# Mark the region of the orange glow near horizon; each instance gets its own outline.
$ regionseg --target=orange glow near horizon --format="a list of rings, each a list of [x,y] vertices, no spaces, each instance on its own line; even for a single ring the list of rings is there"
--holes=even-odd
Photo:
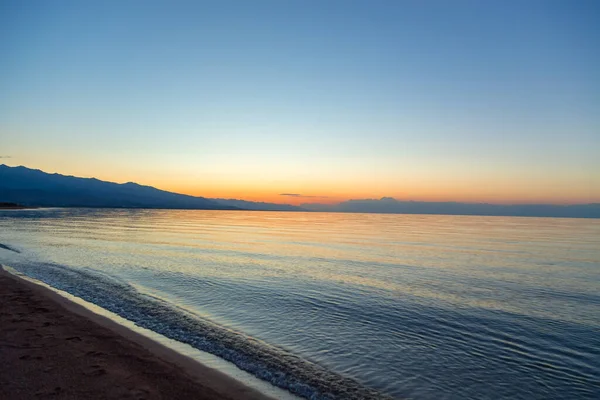
[[[339,189],[334,191],[325,189],[298,192],[277,190],[269,188],[231,188],[202,186],[198,187],[175,187],[163,187],[163,189],[185,194],[210,198],[238,199],[251,201],[300,205],[304,203],[336,204],[343,201],[354,199],[379,199],[385,197],[391,197],[401,201],[448,202],[486,203],[507,204],[579,204],[600,202],[600,194],[593,197],[591,193],[587,197],[584,193],[578,197],[573,195],[573,191],[549,190],[542,193],[528,193],[523,191],[503,192],[498,189],[484,192],[462,188],[445,188],[444,192],[425,188],[407,188],[401,191],[391,191],[347,190]],[[284,193],[295,193],[299,196],[281,195]]]
[[[377,199],[388,196],[403,201],[450,201],[476,203],[519,204],[545,203],[566,204],[600,203],[600,174],[590,174],[576,179],[569,175],[561,176],[549,176],[545,179],[524,175],[507,175],[490,176],[485,174],[468,176],[456,174],[434,175],[417,174],[391,175],[340,175],[334,178],[325,174],[313,177],[309,176],[286,180],[281,175],[273,175],[268,179],[257,179],[260,174],[214,173],[192,173],[183,168],[170,170],[156,166],[152,169],[107,167],[101,163],[85,162],[75,159],[52,159],[57,162],[40,163],[31,161],[23,164],[29,168],[36,168],[47,172],[91,178],[120,183],[133,182],[173,192],[195,196],[298,205],[305,203],[333,204],[352,199]],[[21,165],[8,158],[3,162],[14,166]],[[298,196],[281,195],[286,193]]]
[[[351,7],[318,2],[310,6],[281,1],[276,6],[232,7],[221,1],[208,8],[197,1],[174,7],[167,2],[141,8],[125,2],[55,2],[39,7],[16,1],[3,8],[3,54],[8,61],[2,80],[4,99],[0,99],[0,163],[119,183],[132,182],[186,195],[297,205],[392,197],[400,201],[456,202],[503,204],[569,204],[600,203],[600,114],[597,109],[600,84],[596,55],[600,38],[591,10],[597,14],[598,6],[542,1],[526,5],[498,2],[491,7],[454,4],[446,8],[396,2],[358,2]]]
[[[534,183],[526,179],[499,179],[495,181],[475,180],[431,180],[420,182],[416,179],[399,185],[392,182],[354,181],[350,180],[344,181],[290,182],[222,182],[206,181],[202,184],[192,181],[180,182],[179,184],[156,182],[157,187],[180,193],[211,198],[228,198],[298,205],[305,203],[333,204],[352,199],[379,199],[383,197],[392,197],[398,200],[442,202],[450,201],[474,203],[518,204],[579,204],[600,202],[600,185],[591,182],[571,179],[538,181]],[[284,196],[283,193],[300,195],[298,196]]]

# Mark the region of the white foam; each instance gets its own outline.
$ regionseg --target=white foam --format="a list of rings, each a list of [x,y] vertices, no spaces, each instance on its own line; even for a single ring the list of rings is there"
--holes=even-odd
[[[202,364],[225,374],[231,377],[247,386],[273,398],[284,400],[300,400],[301,398],[294,395],[287,391],[272,385],[239,368],[234,364],[212,354],[197,349],[187,344],[169,338],[148,329],[138,326],[135,323],[97,305],[75,296],[67,292],[55,288],[43,282],[30,277],[20,272],[9,266],[2,265],[7,272],[38,285],[45,287],[65,298],[88,309],[89,311],[107,318],[162,345],[190,358]]]

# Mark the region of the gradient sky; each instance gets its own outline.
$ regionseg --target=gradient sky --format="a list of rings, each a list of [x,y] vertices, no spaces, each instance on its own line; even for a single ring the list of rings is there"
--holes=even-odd
[[[132,181],[195,195],[295,203],[392,196],[398,199],[562,203],[600,202],[600,2],[591,0],[427,1],[280,1],[0,1],[0,154],[2,163],[121,182]],[[285,193],[316,197],[280,196]]]

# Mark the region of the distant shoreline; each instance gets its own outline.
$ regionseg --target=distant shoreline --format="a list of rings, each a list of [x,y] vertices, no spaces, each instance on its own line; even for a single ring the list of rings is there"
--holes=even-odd
[[[27,209],[38,208],[36,207],[30,207],[22,205],[17,203],[9,202],[0,202],[0,209],[16,209],[18,210],[23,209]]]
[[[350,199],[334,203],[303,203],[298,205],[250,201],[238,199],[210,198],[181,194],[131,182],[123,183],[103,181],[93,178],[85,178],[48,173],[22,166],[12,167],[0,164],[0,203],[12,205],[3,209],[23,209],[30,205],[42,207],[142,209],[279,211],[358,213],[416,215],[457,215],[545,217],[560,218],[600,218],[600,202],[592,203],[559,204],[529,203],[521,204],[475,203],[455,201],[416,201],[391,197]],[[293,195],[303,197],[298,193]]]
[[[534,215],[500,214],[483,214],[453,213],[399,212],[377,211],[357,211],[335,210],[312,210],[308,209],[296,210],[277,210],[255,209],[248,209],[234,208],[230,209],[178,208],[156,207],[129,207],[107,206],[67,206],[46,205],[42,206],[34,206],[0,207],[0,211],[5,210],[24,210],[47,209],[87,209],[142,210],[158,210],[181,211],[230,211],[263,212],[306,213],[325,213],[342,214],[405,215],[438,216],[488,217],[511,218],[543,218],[566,219],[600,219],[600,216],[590,215]]]
[[[81,178],[56,174],[49,174],[39,170],[34,170],[24,167],[10,167],[0,163],[0,202],[44,207],[65,206],[141,207],[193,208],[198,209],[237,209],[238,207],[219,203],[202,197],[185,195],[166,191],[130,182],[121,184],[103,181],[92,178]]]

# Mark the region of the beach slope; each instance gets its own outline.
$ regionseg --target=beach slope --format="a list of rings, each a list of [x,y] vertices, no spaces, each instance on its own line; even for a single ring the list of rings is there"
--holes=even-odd
[[[223,374],[200,364],[116,323],[64,298],[51,290],[8,273],[0,267],[0,398],[8,400],[40,398],[65,399],[258,399],[268,398]]]

